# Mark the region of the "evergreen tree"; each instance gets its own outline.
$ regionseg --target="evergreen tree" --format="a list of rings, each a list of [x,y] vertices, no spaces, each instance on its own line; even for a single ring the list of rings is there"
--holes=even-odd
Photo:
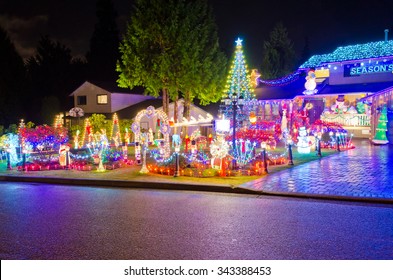
[[[300,65],[307,61],[311,56],[310,48],[309,44],[309,40],[308,36],[305,37],[304,46],[301,55],[300,62],[299,60],[299,65]]]
[[[239,37],[236,42],[236,48],[229,72],[227,82],[224,93],[222,96],[223,100],[223,104],[222,104],[219,112],[228,118],[232,118],[233,111],[232,106],[232,100],[236,100],[238,106],[242,105],[239,101],[240,97],[245,104],[250,101],[254,98],[254,94],[250,79],[250,74],[246,63],[242,45],[242,41]],[[251,107],[245,105],[241,111],[240,111],[238,116],[238,120],[243,120],[248,117],[247,113]]]
[[[282,23],[278,23],[270,34],[269,40],[264,42],[263,49],[263,59],[261,67],[261,72],[264,79],[272,79],[282,77],[290,73],[294,70],[295,62],[295,54],[293,44],[289,38],[286,28],[284,27]]]
[[[119,33],[116,22],[117,13],[114,8],[112,0],[97,0],[96,7],[96,15],[98,20],[95,27],[90,43],[90,50],[86,56],[88,63],[88,75],[89,79],[107,81],[116,81],[117,77],[116,68],[116,62],[119,58]]]
[[[217,102],[221,98],[225,83],[225,76],[227,61],[225,54],[220,50],[218,40],[217,29],[212,10],[205,1],[188,2],[185,18],[185,22],[181,25],[183,28],[179,37],[178,43],[183,45],[179,48],[183,50],[180,63],[183,67],[179,89],[181,90],[184,101],[184,113],[183,117],[189,119],[190,115],[190,106],[196,97],[202,105],[206,105],[212,102]]]
[[[47,115],[47,111],[56,114],[61,110],[68,110],[71,106],[68,96],[72,88],[70,85],[73,77],[71,63],[72,63],[71,50],[60,42],[52,40],[49,36],[42,36],[39,41],[36,54],[27,61],[27,66],[28,72],[31,82],[31,95],[35,97],[30,101],[30,117],[40,123],[52,123],[53,119],[49,120],[55,115]],[[54,108],[55,104],[59,104],[59,107]],[[51,109],[44,108],[51,105]],[[52,104],[51,101],[58,100]],[[38,108],[42,108],[41,112]]]
[[[7,126],[12,123],[17,123],[18,119],[27,117],[26,116],[23,109],[24,102],[26,102],[24,93],[27,89],[26,84],[27,80],[25,67],[22,59],[17,52],[6,31],[0,26],[0,123]]]
[[[372,140],[373,143],[376,144],[386,144],[389,142],[386,135],[387,127],[387,121],[388,123],[387,114],[387,108],[385,104],[382,108],[381,113],[379,118],[375,136]]]
[[[163,109],[167,114],[169,99],[176,101],[179,95],[181,91],[186,101],[186,109],[195,97],[200,98],[202,102],[209,103],[218,99],[216,88],[220,87],[219,82],[222,70],[225,66],[225,57],[219,50],[217,36],[211,12],[208,7],[206,1],[169,0],[163,6],[160,0],[137,0],[131,20],[128,26],[127,33],[120,46],[122,57],[117,69],[120,73],[119,86],[132,88],[136,86],[144,86],[146,93],[158,97],[161,90],[163,101]]]

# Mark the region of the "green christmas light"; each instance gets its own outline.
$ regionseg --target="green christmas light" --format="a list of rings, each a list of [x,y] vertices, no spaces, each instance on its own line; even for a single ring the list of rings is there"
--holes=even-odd
[[[382,41],[372,42],[364,44],[359,44],[339,47],[333,52],[328,54],[316,55],[313,56],[307,61],[298,68],[300,69],[304,69],[322,66],[328,63],[367,59],[386,57],[393,56],[393,40],[388,41]]]
[[[387,116],[387,109],[386,105],[382,107],[381,113],[379,118],[375,136],[372,140],[373,143],[376,144],[386,144],[389,142],[386,135],[387,127],[387,121],[388,123]]]
[[[239,37],[236,42],[236,48],[234,57],[232,61],[223,98],[228,98],[232,99],[232,97],[235,93],[238,97],[242,97],[245,100],[251,100],[254,96],[253,90],[251,84],[249,73],[243,52],[242,41]]]

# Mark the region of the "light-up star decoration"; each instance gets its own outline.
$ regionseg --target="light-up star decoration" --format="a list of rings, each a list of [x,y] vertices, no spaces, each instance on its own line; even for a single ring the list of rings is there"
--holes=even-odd
[[[242,42],[243,40],[239,38],[235,41],[237,46],[241,46],[242,44]]]

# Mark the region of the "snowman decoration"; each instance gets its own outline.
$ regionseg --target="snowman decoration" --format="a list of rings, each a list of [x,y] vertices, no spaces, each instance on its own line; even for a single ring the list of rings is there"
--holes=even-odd
[[[336,100],[335,105],[334,103],[331,107],[331,109],[334,113],[339,114],[346,113],[348,110],[348,106],[345,105],[345,102],[344,95],[339,95],[337,99]]]
[[[303,94],[308,95],[312,95],[317,93],[319,91],[317,90],[316,89],[316,76],[314,70],[310,70],[306,78],[305,89],[307,90],[303,91]]]
[[[305,127],[300,127],[299,129],[299,133],[297,147],[299,153],[302,154],[309,154],[311,150],[310,139],[310,138]]]

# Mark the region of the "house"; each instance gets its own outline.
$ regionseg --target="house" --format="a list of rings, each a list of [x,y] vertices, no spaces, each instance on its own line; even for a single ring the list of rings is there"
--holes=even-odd
[[[393,78],[393,40],[386,40],[361,44],[339,47],[331,53],[313,56],[299,67],[297,71],[285,77],[274,80],[261,80],[255,91],[258,105],[257,112],[259,117],[265,119],[278,119],[282,114],[283,107],[288,108],[289,112],[295,112],[304,111],[311,124],[318,119],[328,122],[339,123],[356,137],[372,138],[376,130],[376,120],[378,120],[379,108],[384,104],[388,106],[388,110],[392,110]],[[363,104],[362,100],[369,100]]]
[[[190,120],[186,120],[183,118],[184,108],[184,99],[179,99],[177,112],[178,118],[178,123],[173,123],[172,126],[172,133],[180,133],[181,127],[186,127],[185,133],[189,135],[197,129],[199,129],[203,135],[207,135],[212,132],[212,125],[213,115],[199,106],[191,103],[190,112]],[[146,100],[123,109],[117,112],[118,117],[121,119],[134,119],[137,114],[144,109],[152,105],[157,110],[162,110],[162,99],[154,99],[152,100]],[[158,127],[159,122],[157,116],[151,117],[144,116],[141,120],[140,127],[148,130],[150,127],[155,134]],[[168,110],[168,119],[172,122],[174,121],[174,110],[175,102],[170,102]]]
[[[86,81],[69,95],[74,98],[74,107],[78,107],[82,109],[86,115],[95,113],[106,114],[112,114],[130,106],[134,105],[143,101],[157,99],[151,96],[144,96],[142,90],[136,93],[131,93],[129,89],[125,89],[119,88],[114,84],[106,82],[96,82]]]

